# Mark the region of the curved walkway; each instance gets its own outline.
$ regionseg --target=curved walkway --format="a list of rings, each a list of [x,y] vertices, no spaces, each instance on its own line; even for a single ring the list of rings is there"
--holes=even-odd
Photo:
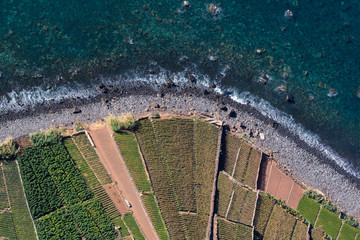
[[[109,132],[106,127],[101,127],[96,129],[89,131],[99,155],[105,166],[119,190],[120,190],[125,199],[129,201],[131,205],[130,211],[131,210],[146,239],[158,239],[158,238],[149,218],[144,207],[141,202],[140,197],[133,182],[125,164]]]

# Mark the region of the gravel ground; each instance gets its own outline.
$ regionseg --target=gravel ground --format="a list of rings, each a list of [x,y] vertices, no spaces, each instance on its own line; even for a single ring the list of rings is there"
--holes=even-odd
[[[117,114],[129,112],[137,117],[157,112],[161,114],[190,114],[203,113],[222,120],[231,127],[235,127],[240,132],[249,136],[251,131],[255,135],[251,139],[260,149],[272,153],[283,169],[306,187],[317,189],[325,194],[343,211],[360,220],[360,205],[358,201],[360,197],[360,180],[351,176],[341,169],[322,154],[309,146],[282,126],[265,117],[251,107],[234,102],[230,98],[217,95],[210,89],[204,95],[204,89],[190,87],[183,89],[173,87],[169,88],[163,87],[161,90],[164,96],[158,96],[157,91],[150,87],[144,87],[140,89],[113,92],[109,94],[103,94],[87,101],[75,100],[49,106],[40,106],[35,110],[20,114],[9,114],[0,118],[0,141],[5,140],[9,135],[15,138],[53,126],[72,127],[76,119],[89,124],[102,119],[110,114]],[[74,114],[72,110],[75,105],[80,107],[82,113]],[[236,117],[228,117],[231,110],[235,111]],[[158,103],[161,108],[153,108],[152,103]],[[220,106],[227,106],[227,111],[220,110]],[[260,133],[264,134],[264,139],[260,139]]]

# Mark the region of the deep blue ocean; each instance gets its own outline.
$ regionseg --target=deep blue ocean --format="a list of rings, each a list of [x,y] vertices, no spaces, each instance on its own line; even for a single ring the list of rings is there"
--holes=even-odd
[[[106,0],[51,1],[39,0],[9,0],[0,2],[0,112],[17,111],[37,103],[60,98],[93,96],[94,86],[101,81],[123,81],[126,77],[126,81],[166,81],[166,76],[173,76],[178,81],[188,82],[190,72],[197,77],[198,84],[217,83],[219,92],[229,90],[233,92],[231,97],[240,102],[248,101],[262,112],[288,127],[308,143],[323,151],[348,171],[356,175],[360,172],[360,17],[360,2],[355,0],[342,1],[336,0],[232,0],[217,1],[209,10],[210,1],[190,1],[190,7],[184,7],[181,0],[132,1]],[[286,94],[291,94],[294,101],[290,104],[286,100]],[[261,77],[264,73],[267,79],[266,85]],[[149,68],[155,72],[149,74]]]

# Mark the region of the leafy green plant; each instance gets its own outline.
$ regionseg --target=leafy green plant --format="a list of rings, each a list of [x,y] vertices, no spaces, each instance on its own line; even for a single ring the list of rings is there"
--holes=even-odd
[[[13,138],[9,137],[6,141],[1,144],[0,145],[0,160],[10,160],[16,158],[17,155],[20,149],[17,146]]]
[[[115,132],[117,132],[121,130],[133,130],[136,126],[136,122],[134,118],[131,114],[124,114],[126,115],[119,116],[109,115],[106,119],[107,123],[110,125],[111,129]]]
[[[34,146],[39,147],[37,146],[41,146],[52,145],[57,144],[61,142],[62,138],[60,135],[60,133],[56,128],[52,128],[47,131],[44,131],[30,134],[30,139]]]
[[[354,218],[346,215],[344,217],[345,222],[354,227],[358,227],[359,225],[359,224],[356,220],[352,219]]]
[[[151,116],[153,118],[160,118],[160,114],[158,113],[152,113]]]

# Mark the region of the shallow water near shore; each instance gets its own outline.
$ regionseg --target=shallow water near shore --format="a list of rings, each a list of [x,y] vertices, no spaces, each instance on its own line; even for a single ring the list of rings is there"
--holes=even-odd
[[[194,74],[199,84],[216,83],[220,92],[228,90],[234,93],[230,96],[241,103],[248,101],[261,112],[296,132],[310,144],[319,144],[321,151],[338,159],[337,163],[355,174],[360,172],[360,120],[360,101],[355,94],[360,85],[359,58],[360,45],[359,40],[360,35],[358,14],[360,7],[358,1],[298,1],[290,0],[241,2],[226,0],[216,5],[217,14],[210,14],[207,10],[211,1],[190,1],[190,8],[184,8],[181,1],[131,1],[121,2],[112,0],[96,1],[75,1],[13,0],[0,3],[1,20],[0,31],[1,44],[0,49],[0,108],[1,112],[21,110],[34,104],[52,100],[59,101],[63,98],[73,98],[90,97],[101,93],[95,86],[100,82],[115,85],[125,81],[135,83],[141,81],[165,82],[169,76],[174,82],[188,82],[189,75]],[[286,94],[292,94],[295,103],[286,103]],[[269,77],[264,86],[260,82],[263,73]],[[295,16],[288,18],[283,15],[288,8]],[[286,85],[288,92],[284,93],[276,88]]]

